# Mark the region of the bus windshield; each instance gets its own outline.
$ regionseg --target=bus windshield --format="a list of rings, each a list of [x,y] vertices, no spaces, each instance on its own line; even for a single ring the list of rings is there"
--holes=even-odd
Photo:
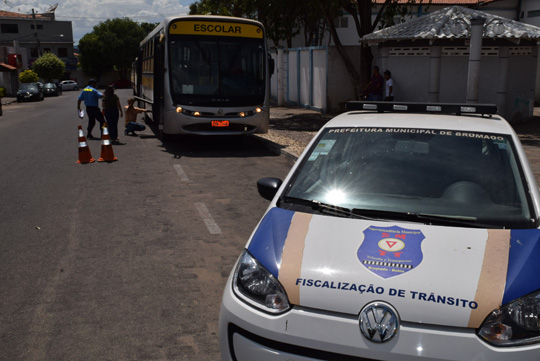
[[[265,98],[265,57],[263,41],[256,39],[238,38],[183,36],[173,38],[170,42],[170,82],[171,95],[175,103],[181,105],[214,106],[238,106],[259,105],[263,103]]]

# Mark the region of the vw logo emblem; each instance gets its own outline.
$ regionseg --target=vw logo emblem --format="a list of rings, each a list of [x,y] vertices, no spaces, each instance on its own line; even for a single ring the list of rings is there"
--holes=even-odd
[[[367,304],[361,311],[359,317],[359,326],[362,333],[368,340],[375,342],[384,342],[389,340],[397,334],[399,327],[399,320],[397,312],[391,305],[378,301]]]

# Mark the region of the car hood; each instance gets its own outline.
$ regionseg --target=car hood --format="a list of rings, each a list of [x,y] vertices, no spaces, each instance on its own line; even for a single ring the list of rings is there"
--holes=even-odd
[[[291,304],[334,312],[356,315],[370,301],[384,301],[395,307],[402,321],[461,327],[477,328],[491,311],[504,304],[540,288],[540,230],[496,230],[435,226],[411,223],[370,221],[309,214],[272,207],[261,221],[248,244],[248,251],[280,281],[285,288]]]

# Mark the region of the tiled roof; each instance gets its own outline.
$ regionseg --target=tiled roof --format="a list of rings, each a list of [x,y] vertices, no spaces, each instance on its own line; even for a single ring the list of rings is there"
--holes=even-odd
[[[30,14],[24,14],[11,12],[5,11],[0,11],[0,18],[5,18],[24,19],[32,19],[32,15]],[[37,19],[48,18],[51,16],[45,16],[42,14],[35,14],[36,18]]]
[[[376,31],[361,38],[361,42],[378,43],[391,40],[419,40],[423,39],[427,40],[448,39],[466,39],[470,38],[470,22],[473,17],[485,17],[485,25],[484,38],[521,39],[540,40],[540,28],[538,27],[497,16],[484,12],[458,6],[452,6],[403,23]]]

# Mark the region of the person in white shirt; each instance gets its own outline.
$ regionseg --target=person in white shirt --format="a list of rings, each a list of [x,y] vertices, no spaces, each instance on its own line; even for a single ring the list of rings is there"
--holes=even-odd
[[[394,89],[393,80],[391,76],[391,72],[387,69],[384,73],[385,85],[385,94],[384,101],[393,101],[394,99]]]

